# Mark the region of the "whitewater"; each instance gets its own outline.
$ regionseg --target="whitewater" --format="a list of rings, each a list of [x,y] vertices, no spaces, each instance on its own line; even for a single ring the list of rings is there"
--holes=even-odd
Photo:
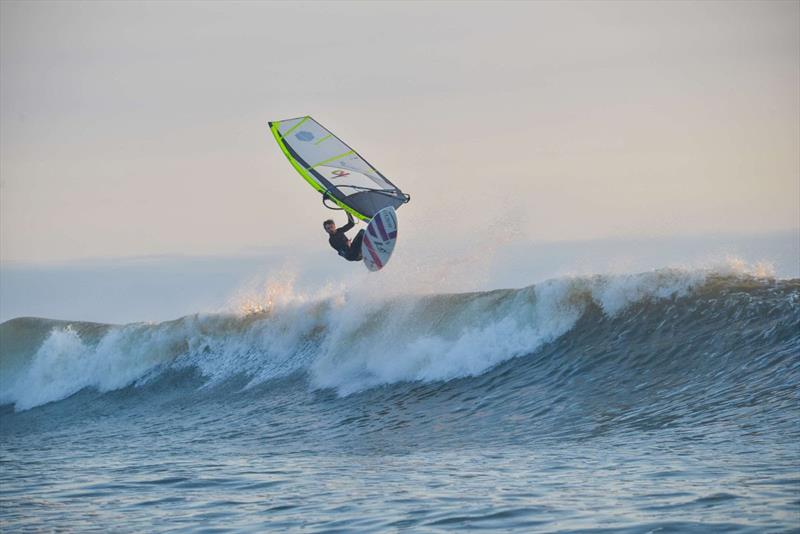
[[[282,280],[270,285],[266,293],[222,313],[197,314],[166,322],[117,325],[20,317],[0,324],[0,524],[3,530],[200,530],[345,532],[477,530],[675,532],[780,532],[800,528],[800,280],[719,269],[663,269],[643,273],[560,277],[523,288],[464,293],[379,292],[338,286],[307,293]]]

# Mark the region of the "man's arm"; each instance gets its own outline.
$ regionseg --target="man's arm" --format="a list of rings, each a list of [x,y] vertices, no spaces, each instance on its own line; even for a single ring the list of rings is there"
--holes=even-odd
[[[346,232],[353,228],[355,224],[355,222],[351,214],[348,211],[347,215],[348,219],[348,223],[342,227],[337,231],[341,232]]]

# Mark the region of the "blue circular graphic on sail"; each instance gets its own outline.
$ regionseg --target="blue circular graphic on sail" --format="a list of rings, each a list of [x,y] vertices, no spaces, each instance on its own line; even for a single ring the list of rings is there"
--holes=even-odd
[[[294,135],[298,140],[303,141],[310,141],[315,138],[314,134],[308,131],[301,131]]]

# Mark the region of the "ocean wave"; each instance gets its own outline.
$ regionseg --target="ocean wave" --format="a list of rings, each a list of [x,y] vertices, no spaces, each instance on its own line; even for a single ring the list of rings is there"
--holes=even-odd
[[[641,353],[657,353],[663,348],[653,344],[653,333],[670,333],[672,344],[684,339],[690,351],[689,340],[700,335],[700,323],[721,335],[756,324],[758,336],[779,335],[774,350],[797,350],[798,334],[791,329],[800,325],[800,281],[787,281],[738,273],[701,270],[667,269],[638,274],[559,278],[525,288],[454,294],[402,295],[383,298],[355,290],[329,288],[321,295],[305,295],[294,290],[290,284],[272,284],[263,298],[242,299],[239,312],[195,315],[157,324],[104,325],[30,318],[15,319],[0,325],[0,402],[24,410],[66,398],[88,387],[104,393],[127,387],[143,387],[166,372],[190,368],[200,373],[207,388],[234,378],[245,377],[245,389],[300,372],[313,389],[333,389],[342,397],[378,386],[409,382],[442,382],[481,375],[511,359],[530,355],[557,342],[577,352],[608,342],[608,337],[625,332],[647,332],[649,346],[637,347]],[[618,330],[593,331],[600,322],[615,324]]]

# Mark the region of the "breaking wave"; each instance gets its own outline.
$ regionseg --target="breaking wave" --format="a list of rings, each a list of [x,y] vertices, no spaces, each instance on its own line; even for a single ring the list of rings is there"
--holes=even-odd
[[[230,379],[245,380],[237,392],[284,377],[299,377],[311,389],[331,389],[342,397],[372,388],[410,382],[434,383],[484,375],[507,361],[531,381],[557,380],[576,375],[589,382],[623,383],[637,377],[598,375],[597,362],[614,358],[620,370],[634,371],[626,362],[635,358],[639,387],[669,382],[662,369],[703,359],[716,362],[713,373],[735,375],[742,364],[760,371],[747,379],[749,384],[762,383],[768,388],[798,384],[800,344],[800,281],[705,271],[668,269],[639,274],[560,278],[524,288],[453,294],[395,296],[381,299],[353,291],[331,292],[313,297],[296,293],[289,285],[271,287],[266,296],[241,303],[243,309],[234,313],[194,315],[162,323],[117,325],[20,318],[0,324],[0,403],[24,410],[66,398],[89,387],[102,393],[127,388],[137,391],[167,373],[190,369],[203,378],[200,387],[209,389]],[[547,371],[524,364],[548,347]],[[169,386],[198,388],[194,380]]]

